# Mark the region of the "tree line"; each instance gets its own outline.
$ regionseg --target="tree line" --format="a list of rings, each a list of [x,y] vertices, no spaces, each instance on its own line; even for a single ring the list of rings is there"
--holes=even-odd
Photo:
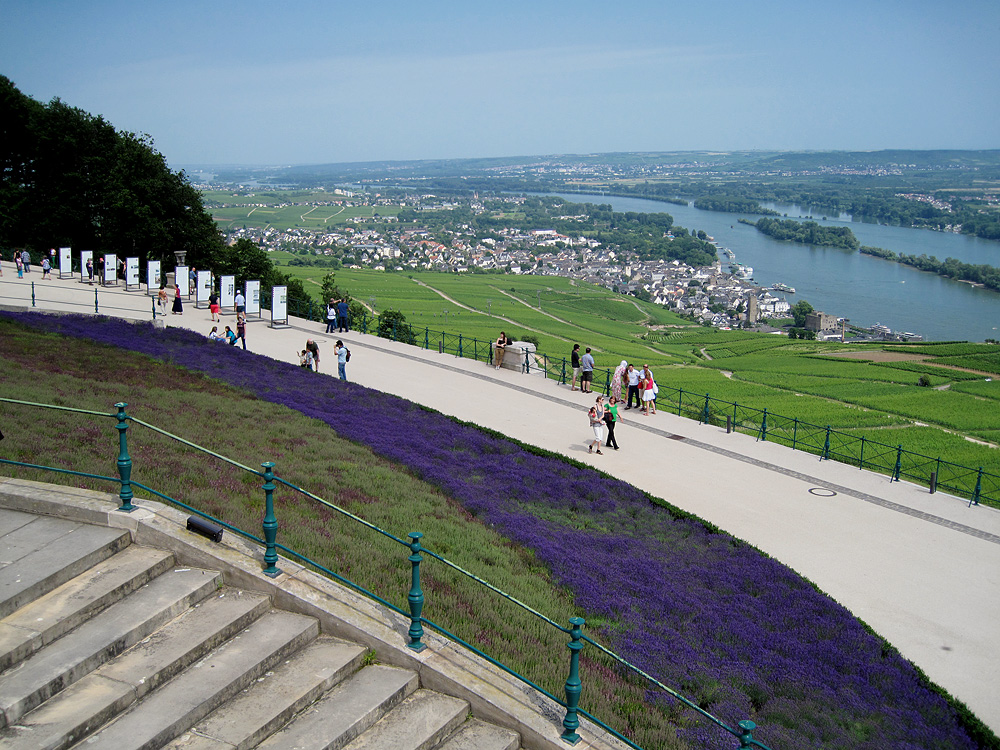
[[[785,220],[763,217],[755,223],[740,218],[740,222],[754,226],[761,232],[775,239],[791,241],[806,244],[840,247],[852,250],[858,250],[860,244],[853,232],[848,227],[824,227],[813,221],[800,222],[795,220]]]
[[[859,249],[861,253],[911,266],[920,270],[938,274],[944,277],[981,284],[994,291],[1000,291],[1000,268],[984,264],[969,264],[950,257],[942,261],[933,256],[897,253],[880,247],[863,246]]]

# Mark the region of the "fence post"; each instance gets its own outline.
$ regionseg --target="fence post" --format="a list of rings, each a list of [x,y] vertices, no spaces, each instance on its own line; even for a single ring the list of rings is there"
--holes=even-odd
[[[973,503],[978,506],[981,494],[981,482],[983,471],[982,467],[979,467],[977,476],[977,480],[975,489],[972,497],[970,503],[970,508]]]
[[[530,362],[528,349],[524,348],[522,350],[524,354],[523,372],[530,374]]]
[[[900,481],[901,467],[901,462],[902,446],[898,444],[897,449],[897,456],[895,465],[892,476],[891,481]]]
[[[606,373],[606,381],[604,391],[606,397],[610,397],[611,391],[611,370],[607,368]]]
[[[678,398],[677,415],[680,416],[681,414],[683,394],[683,388],[678,388]]]
[[[794,450],[796,449],[797,435],[797,431],[798,419],[793,417],[793,432],[792,449]]]
[[[579,720],[577,714],[578,703],[582,692],[582,685],[579,675],[579,653],[583,647],[581,640],[581,629],[585,622],[583,618],[573,616],[570,620],[571,625],[570,632],[571,640],[568,645],[571,652],[570,671],[565,687],[567,711],[563,723],[564,730],[560,738],[571,745],[576,744],[580,738],[576,731],[579,727]]]
[[[935,494],[937,489],[937,473],[932,471],[930,477],[929,490],[929,494]]]
[[[425,347],[424,345],[425,350],[429,349],[429,330],[426,326],[425,329]]]
[[[756,744],[752,736],[752,731],[756,728],[756,724],[750,720],[744,720],[737,723],[740,729],[739,738],[741,743],[740,746],[741,750],[752,747]]]
[[[420,642],[424,632],[422,625],[421,616],[424,601],[424,597],[420,584],[420,576],[419,565],[422,560],[420,539],[423,535],[419,532],[412,532],[407,535],[411,540],[409,546],[412,554],[408,558],[411,564],[411,586],[408,596],[410,611],[411,623],[408,633],[411,641],[407,645],[410,649],[419,652],[425,649],[427,645]]]
[[[119,431],[119,454],[117,460],[117,469],[120,477],[121,487],[119,495],[122,504],[117,510],[124,512],[131,512],[137,508],[131,502],[134,495],[130,481],[132,462],[128,453],[127,442],[127,416],[125,410],[128,404],[123,402],[115,404],[118,410],[117,415],[118,423],[115,428]]]
[[[31,283],[31,297],[32,307],[36,307],[35,290],[35,283],[33,280]],[[96,295],[96,289],[95,292]]]
[[[562,359],[561,386],[566,384],[566,360],[564,356]]]
[[[823,459],[829,459],[830,443],[830,439],[831,427],[828,425],[826,429],[825,445],[824,446],[823,453],[821,457]]]
[[[458,357],[463,357],[463,338],[460,332],[458,343]]]
[[[262,525],[265,542],[265,553],[264,558],[265,566],[263,573],[268,576],[274,578],[282,572],[276,565],[278,557],[275,544],[278,525],[274,511],[273,499],[274,483],[273,462],[265,462],[260,465],[264,468],[264,477],[265,482],[262,487],[265,493],[265,514]]]
[[[96,288],[94,289],[95,301],[94,299],[95,307],[95,313],[99,313],[98,304],[98,291]]]
[[[474,358],[473,356],[474,361],[478,361],[478,339],[474,338],[473,340],[474,352]]]
[[[709,394],[706,394],[705,401],[702,413],[701,418],[702,423],[708,424],[710,416],[709,399]]]
[[[860,454],[859,469],[863,470],[864,464],[864,455],[865,439],[866,439],[863,435],[861,438],[861,447]]]
[[[767,411],[766,407],[763,411],[763,414],[761,426],[761,440],[766,442],[767,430]]]
[[[155,322],[157,314],[156,307],[156,299],[151,297],[152,317],[154,322]]]

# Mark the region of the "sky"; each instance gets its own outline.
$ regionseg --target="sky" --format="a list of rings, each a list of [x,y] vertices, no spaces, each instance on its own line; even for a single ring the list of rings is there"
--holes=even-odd
[[[44,103],[56,98],[106,119],[120,130],[149,134],[170,165],[261,164],[265,165],[676,150],[771,150],[1000,149],[1000,3],[996,0],[846,0],[822,3],[799,0],[701,0],[691,3],[506,0],[502,3],[311,0],[183,0],[111,1],[0,0],[0,71],[22,92]]]

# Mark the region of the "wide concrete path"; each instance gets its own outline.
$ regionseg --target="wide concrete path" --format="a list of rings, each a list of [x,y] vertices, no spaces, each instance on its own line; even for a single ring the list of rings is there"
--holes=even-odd
[[[1000,732],[1000,511],[902,482],[775,445],[662,412],[646,418],[635,410],[622,412],[624,421],[615,431],[622,450],[588,455],[589,429],[585,411],[594,399],[551,381],[357,333],[326,335],[321,324],[292,319],[290,327],[272,328],[267,320],[250,322],[247,335],[249,350],[290,362],[309,337],[321,346],[321,372],[337,376],[332,343],[340,337],[352,351],[347,377],[530,443],[586,462],[697,515],[752,544],[802,574],[873,627],[934,680],[963,701],[995,731]],[[0,285],[0,306],[29,306],[33,280],[37,310],[94,313],[94,288],[75,280],[41,281],[37,271],[19,282],[6,261]],[[152,303],[144,291],[98,290],[98,304],[103,314],[150,320]],[[186,327],[207,334],[212,325],[208,311],[188,304],[183,316],[166,315],[166,325]],[[222,323],[234,326],[235,315],[227,314]]]

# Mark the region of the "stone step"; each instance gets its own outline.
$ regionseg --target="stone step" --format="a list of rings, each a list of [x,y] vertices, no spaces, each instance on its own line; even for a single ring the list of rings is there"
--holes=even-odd
[[[516,732],[472,718],[467,721],[436,750],[517,750],[520,746],[520,737]]]
[[[207,656],[145,698],[110,724],[85,741],[88,750],[154,750],[171,741],[249,685],[274,665],[315,639],[320,633],[317,619],[282,611],[271,611],[253,623],[244,631],[220,646]]]
[[[428,750],[437,746],[439,742],[463,724],[469,712],[469,704],[464,700],[422,689],[414,693],[353,741],[345,746],[344,750]]]
[[[252,685],[167,746],[165,750],[227,750],[252,748],[287,723],[289,719],[359,668],[366,652],[362,646],[327,637],[322,637],[261,677]]]
[[[80,624],[172,567],[174,561],[170,552],[131,545],[117,554],[100,562],[93,567],[40,598],[24,606],[0,621],[0,671],[7,669]]]
[[[96,564],[128,546],[131,540],[128,531],[83,524],[45,516],[34,516],[4,509],[0,513],[5,519],[5,527],[9,529],[0,539],[0,617],[5,617],[31,601],[51,591]],[[30,521],[20,524],[24,515],[29,515]]]
[[[269,599],[263,595],[225,589],[192,607],[131,649],[83,678],[23,717],[17,724],[0,733],[0,746],[7,750],[60,750],[87,736],[158,686],[166,682],[232,636],[244,629],[270,609]]]
[[[139,589],[126,599],[109,607],[74,630],[34,654],[0,676],[0,727],[9,726],[33,708],[140,641],[217,588],[221,578],[218,572],[196,569],[176,569],[162,575]]]
[[[257,747],[268,750],[338,750],[369,728],[391,709],[415,691],[419,685],[416,672],[382,665],[372,665],[365,668],[335,687],[328,694],[297,716],[283,729],[263,742]]]

